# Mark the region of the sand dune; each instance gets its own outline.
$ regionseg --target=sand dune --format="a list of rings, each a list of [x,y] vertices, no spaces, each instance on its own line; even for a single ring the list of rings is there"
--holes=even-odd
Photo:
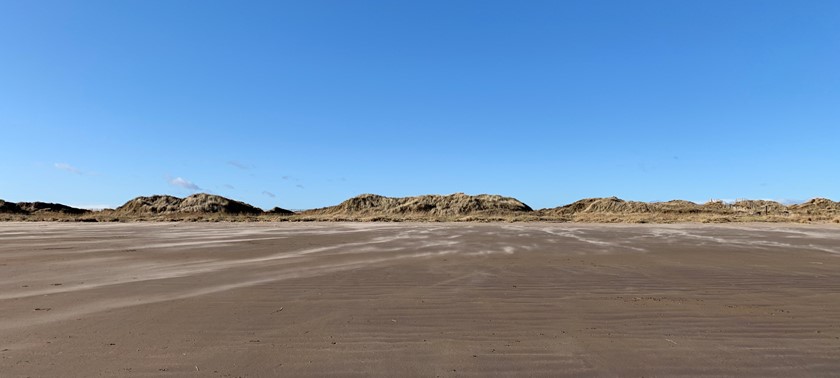
[[[459,193],[447,195],[425,195],[410,197],[388,197],[371,194],[366,194],[351,198],[335,206],[295,212],[278,207],[266,211],[242,202],[215,195],[201,193],[182,198],[160,195],[132,199],[116,209],[93,212],[58,204],[40,203],[11,203],[0,200],[0,220],[121,221],[164,221],[177,220],[200,221],[459,221],[546,221],[602,223],[753,222],[840,223],[840,203],[825,198],[816,198],[801,204],[787,206],[777,202],[764,200],[742,200],[732,203],[713,201],[702,204],[681,200],[662,202],[626,201],[616,197],[582,199],[570,204],[553,208],[534,210],[524,203],[514,198],[488,194],[470,195]]]
[[[79,215],[87,214],[91,212],[90,210],[76,208],[62,204],[39,202],[25,202],[13,203],[0,200],[0,214],[20,214],[27,215],[50,214]]]
[[[457,193],[448,195],[426,195],[400,198],[366,194],[349,199],[336,206],[300,212],[304,216],[374,217],[417,217],[446,217],[476,215],[512,215],[531,212],[532,209],[520,201],[513,198],[487,194],[475,195],[467,195],[463,193]]]
[[[177,214],[218,214],[216,213],[235,215],[243,214],[254,215],[261,214],[263,210],[242,202],[233,200],[220,196],[201,193],[182,198],[165,196],[138,197],[129,201],[115,210],[115,215],[138,216]]]

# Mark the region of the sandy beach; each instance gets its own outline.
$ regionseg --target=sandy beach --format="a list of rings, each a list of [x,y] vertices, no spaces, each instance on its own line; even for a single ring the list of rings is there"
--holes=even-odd
[[[0,227],[0,371],[4,377],[55,376],[436,376],[826,376],[840,372],[840,227],[830,225],[745,224],[733,225],[646,225],[407,223],[133,223],[102,224],[2,223]]]

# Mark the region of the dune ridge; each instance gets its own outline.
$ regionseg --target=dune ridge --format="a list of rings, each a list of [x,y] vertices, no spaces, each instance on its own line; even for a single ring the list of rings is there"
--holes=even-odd
[[[246,203],[211,194],[199,193],[182,198],[166,195],[157,195],[146,197],[136,197],[114,210],[117,215],[126,215],[143,216],[177,214],[217,214],[240,215],[257,215],[262,214],[263,210]]]
[[[840,203],[824,198],[815,198],[800,204],[788,205],[766,200],[741,200],[731,203],[712,201],[701,204],[683,200],[660,202],[627,201],[616,197],[585,198],[563,206],[536,210],[515,198],[491,194],[470,195],[462,193],[443,195],[432,194],[406,197],[390,197],[373,194],[363,194],[346,200],[337,205],[295,212],[278,207],[266,211],[246,203],[217,195],[198,193],[183,198],[167,195],[142,196],[130,200],[115,209],[92,211],[54,203],[34,202],[13,203],[0,200],[0,220],[67,221],[391,221],[540,221],[608,223],[747,222],[791,222],[840,223]]]
[[[0,200],[0,214],[19,214],[26,215],[49,214],[53,213],[56,214],[81,215],[90,213],[90,210],[77,208],[57,203],[35,202],[20,202],[16,203]]]
[[[529,206],[514,198],[488,194],[472,195],[461,193],[446,195],[425,195],[410,197],[388,197],[372,194],[365,194],[351,198],[338,205],[324,208],[304,211],[299,214],[306,216],[348,216],[352,217],[399,216],[414,217],[418,216],[433,217],[445,217],[475,215],[506,215],[526,213],[533,211]]]

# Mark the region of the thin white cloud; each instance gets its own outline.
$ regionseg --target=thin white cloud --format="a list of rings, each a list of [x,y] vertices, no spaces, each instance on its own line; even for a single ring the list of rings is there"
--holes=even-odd
[[[295,186],[298,188],[303,189],[304,189],[304,186],[299,184]]]
[[[170,178],[167,180],[170,185],[194,191],[199,191],[203,189],[191,181],[190,181],[180,177],[176,177],[174,178]]]
[[[228,184],[224,184],[224,187],[228,189],[231,189],[232,190],[236,188],[232,185]]]
[[[806,202],[806,200],[798,199],[791,199],[785,198],[783,199],[776,200],[776,201],[782,204],[787,206],[788,205],[800,204]]]
[[[262,194],[272,198],[274,198],[277,196],[273,193],[268,191],[263,191]]]
[[[70,204],[69,206],[77,208],[89,210],[98,211],[106,209],[111,209],[116,208],[112,205],[100,204],[81,204],[83,205]]]
[[[55,163],[54,166],[55,168],[66,171],[76,174],[80,175],[83,173],[79,169],[69,164],[65,163]]]
[[[734,199],[711,198],[711,199],[696,201],[698,200],[694,200],[690,201],[693,202],[697,204],[703,204],[711,202],[722,202],[726,204],[732,204],[736,202],[736,200]]]
[[[240,169],[245,170],[252,168],[252,166],[248,164],[233,160],[227,162],[227,164]]]

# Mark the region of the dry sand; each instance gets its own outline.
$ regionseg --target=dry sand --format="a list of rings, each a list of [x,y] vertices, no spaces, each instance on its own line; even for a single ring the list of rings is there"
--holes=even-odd
[[[840,228],[828,225],[593,225],[532,223],[524,224],[355,224],[351,223],[201,224],[168,223],[106,224],[2,223],[0,227],[0,375],[4,376],[438,376],[665,376],[688,375],[814,376],[838,374],[840,362]]]

